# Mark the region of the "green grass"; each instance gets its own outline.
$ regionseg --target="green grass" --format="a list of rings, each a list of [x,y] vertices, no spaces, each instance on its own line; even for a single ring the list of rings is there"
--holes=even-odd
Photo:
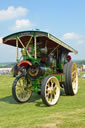
[[[4,76],[0,76],[0,128],[85,128],[85,79],[83,78],[79,78],[79,90],[77,95],[73,96],[67,96],[65,95],[63,90],[61,91],[61,95],[59,101],[55,106],[49,107],[45,106],[42,102],[42,100],[40,96],[36,94],[33,94],[29,102],[23,104],[19,104],[13,99],[11,89],[14,78],[8,75],[2,75]]]

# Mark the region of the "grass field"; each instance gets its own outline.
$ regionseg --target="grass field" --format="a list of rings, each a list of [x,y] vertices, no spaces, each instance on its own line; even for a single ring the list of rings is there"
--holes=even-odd
[[[73,96],[67,96],[65,95],[63,90],[61,90],[61,95],[58,104],[54,105],[56,106],[49,107],[45,106],[42,102],[42,100],[40,96],[36,94],[33,94],[29,102],[23,104],[19,104],[13,99],[11,91],[12,85],[14,78],[8,75],[3,75],[5,76],[0,76],[0,128],[85,128],[85,78],[79,78],[79,90],[77,95]]]

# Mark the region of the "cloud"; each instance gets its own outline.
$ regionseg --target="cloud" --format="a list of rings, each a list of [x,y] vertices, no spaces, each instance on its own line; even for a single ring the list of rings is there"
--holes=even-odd
[[[80,45],[85,43],[85,40],[78,40],[78,44]]]
[[[85,43],[85,39],[84,36],[81,35],[73,32],[69,32],[64,34],[63,35],[61,39],[65,41],[68,40],[66,41],[76,42],[77,45],[81,45]]]
[[[16,31],[19,30],[31,28],[33,25],[30,21],[29,19],[24,19],[20,20],[16,20],[16,22],[14,26],[13,25],[12,30]]]
[[[68,32],[70,33],[65,33],[62,37],[63,40],[70,40],[79,39],[80,37],[81,36],[73,32]]]
[[[26,8],[20,7],[16,8],[12,6],[10,6],[10,8],[9,6],[7,10],[0,10],[0,21],[3,21],[17,18],[18,16],[18,18],[26,15],[28,11]]]

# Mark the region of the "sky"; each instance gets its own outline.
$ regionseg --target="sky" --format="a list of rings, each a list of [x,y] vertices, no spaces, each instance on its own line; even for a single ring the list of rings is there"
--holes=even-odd
[[[73,60],[85,60],[85,16],[85,0],[0,0],[0,63],[7,62],[15,62],[16,60],[16,48],[2,44],[2,38],[10,34],[21,31],[26,30],[36,29],[40,29],[41,31],[45,31],[50,33],[52,34],[66,43],[78,51],[78,53],[77,55],[71,54]]]

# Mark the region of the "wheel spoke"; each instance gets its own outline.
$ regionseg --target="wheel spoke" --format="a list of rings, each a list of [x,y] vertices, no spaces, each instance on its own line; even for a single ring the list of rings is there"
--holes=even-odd
[[[75,64],[74,63],[72,70],[72,87],[75,94],[77,93],[78,84],[77,81],[77,76],[78,78],[77,73],[77,68]]]
[[[72,75],[73,75],[77,72],[76,71],[77,70],[72,71]]]

